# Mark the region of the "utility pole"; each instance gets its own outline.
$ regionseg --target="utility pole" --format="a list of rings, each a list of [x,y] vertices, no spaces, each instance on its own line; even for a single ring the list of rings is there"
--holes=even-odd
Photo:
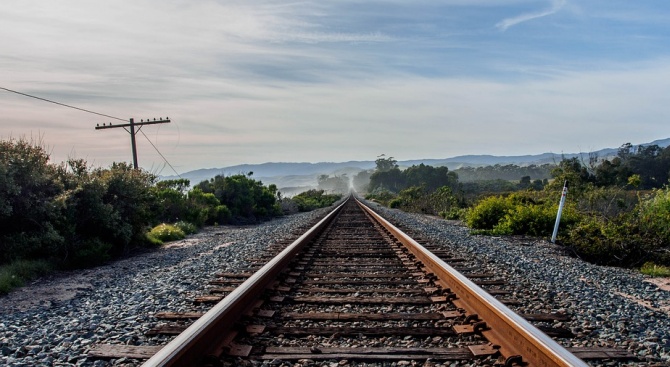
[[[163,119],[162,116],[159,120],[153,119],[153,121],[147,119],[146,121],[142,120],[138,123],[134,122],[134,118],[130,118],[128,124],[120,124],[114,125],[110,122],[108,125],[103,123],[101,127],[98,123],[95,129],[98,130],[102,129],[119,128],[123,128],[130,133],[131,137],[131,143],[134,169],[138,169],[138,164],[136,144],[136,140],[135,136],[137,132],[139,132],[144,125],[161,124],[170,122],[170,118]],[[135,126],[139,126],[137,130],[135,130]]]

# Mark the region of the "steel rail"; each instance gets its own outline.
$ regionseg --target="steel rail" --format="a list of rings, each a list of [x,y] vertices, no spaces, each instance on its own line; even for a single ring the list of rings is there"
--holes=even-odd
[[[561,346],[548,336],[511,310],[485,291],[403,232],[360,201],[356,200],[359,205],[380,223],[400,241],[420,261],[456,294],[458,298],[452,302],[465,310],[469,314],[477,314],[491,329],[482,332],[489,342],[500,346],[500,352],[504,357],[508,357],[520,355],[525,363],[531,366],[572,366],[587,367],[588,365]]]
[[[338,214],[346,202],[345,201],[295,241],[238,287],[148,360],[141,366],[146,367],[171,366],[190,366],[197,365],[202,358],[208,354],[225,339],[227,333],[234,328],[233,322],[222,325],[222,320],[238,320],[250,305],[289,263],[301,249],[319,234]]]

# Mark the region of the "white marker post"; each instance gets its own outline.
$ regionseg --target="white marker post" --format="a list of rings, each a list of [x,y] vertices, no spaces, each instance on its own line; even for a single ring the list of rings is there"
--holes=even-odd
[[[568,190],[568,182],[567,179],[564,183],[561,200],[560,201],[558,210],[555,224],[551,240],[552,243],[555,243],[557,236],[557,234],[561,217],[565,202]]]

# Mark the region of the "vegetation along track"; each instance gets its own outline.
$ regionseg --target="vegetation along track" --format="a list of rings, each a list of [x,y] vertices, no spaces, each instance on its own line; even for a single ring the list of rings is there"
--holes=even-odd
[[[604,349],[566,350],[525,319],[545,320],[561,316],[547,314],[517,315],[465,276],[475,279],[487,277],[462,268],[464,275],[455,270],[461,259],[441,251],[432,253],[359,202],[350,198],[270,261],[241,284],[232,288],[221,287],[219,291],[230,293],[205,314],[171,314],[171,319],[200,317],[182,332],[146,362],[144,366],[253,365],[252,361],[314,361],[355,361],[384,364],[393,361],[417,361],[429,365],[435,361],[457,361],[461,364],[551,366],[586,366],[582,359],[628,357],[627,353]],[[219,274],[218,284],[240,284],[237,274]]]

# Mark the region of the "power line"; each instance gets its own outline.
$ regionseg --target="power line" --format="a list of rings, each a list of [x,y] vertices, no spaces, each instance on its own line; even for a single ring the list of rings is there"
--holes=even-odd
[[[0,87],[0,89],[6,90],[6,91],[21,95],[32,98],[44,101],[62,106],[94,114],[114,119],[122,121],[126,121],[127,120],[116,117],[100,113],[85,109],[73,106],[58,102],[28,94],[9,89],[8,88]]]
[[[181,176],[175,169],[168,161],[158,149],[151,141],[148,137],[144,132],[140,130],[140,131],[144,136],[147,140],[162,158],[165,162],[175,173],[179,178],[183,178]]]
[[[85,109],[69,105],[51,100],[20,92],[6,88],[0,86],[0,89],[13,93],[47,102],[66,107],[89,113],[122,121],[127,122],[127,120],[120,118],[108,115]],[[151,141],[143,131],[142,133],[148,141],[161,157],[170,168],[181,178],[180,174],[179,174],[159,150]],[[134,158],[135,169],[137,167],[136,158]],[[147,122],[138,124],[151,124],[148,119]],[[117,125],[113,127],[125,127],[122,125]],[[134,132],[131,133],[134,140]],[[101,128],[100,126],[95,129]],[[112,126],[110,122],[110,127]]]

